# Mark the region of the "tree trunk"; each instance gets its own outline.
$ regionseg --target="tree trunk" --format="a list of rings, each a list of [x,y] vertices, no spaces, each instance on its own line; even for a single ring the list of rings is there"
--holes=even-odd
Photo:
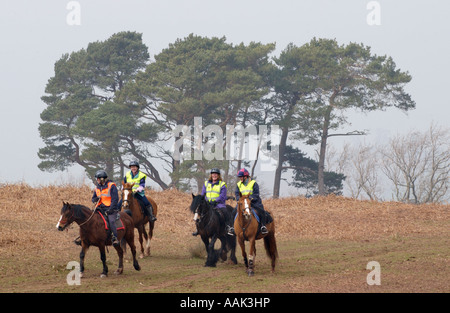
[[[332,108],[330,105],[326,112],[324,118],[324,122],[322,130],[320,150],[319,154],[318,177],[318,194],[322,196],[327,194],[326,193],[325,191],[324,176],[325,160],[327,140],[328,138],[328,133],[331,114]]]
[[[280,142],[279,147],[279,158],[277,166],[275,173],[274,183],[273,196],[275,199],[279,198],[280,191],[281,177],[284,159],[285,148],[287,144],[288,133],[289,131],[287,127],[282,127],[282,133]]]

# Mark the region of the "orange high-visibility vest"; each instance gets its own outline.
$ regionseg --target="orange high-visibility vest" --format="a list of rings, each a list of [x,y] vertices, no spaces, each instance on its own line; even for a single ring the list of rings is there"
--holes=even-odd
[[[107,186],[108,188],[102,190],[97,186],[96,190],[96,194],[100,199],[96,206],[97,207],[101,204],[108,207],[111,206],[111,186],[114,185],[115,187],[115,183],[111,181],[109,181]]]

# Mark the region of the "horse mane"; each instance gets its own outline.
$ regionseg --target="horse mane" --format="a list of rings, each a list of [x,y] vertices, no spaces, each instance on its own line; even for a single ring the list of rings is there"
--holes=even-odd
[[[123,189],[124,189],[133,188],[131,187],[135,184],[133,183],[131,183],[127,182],[128,183],[122,183]]]
[[[192,194],[193,199],[191,204],[189,208],[189,209],[194,215],[197,208],[201,203],[201,201],[205,199],[205,196],[200,195],[196,195]]]
[[[83,205],[79,204],[71,204],[67,203],[64,207],[65,207],[68,205],[71,207],[74,213],[74,217],[78,218],[76,219],[81,219],[86,217],[86,215],[84,211],[90,211],[91,213],[91,209]]]

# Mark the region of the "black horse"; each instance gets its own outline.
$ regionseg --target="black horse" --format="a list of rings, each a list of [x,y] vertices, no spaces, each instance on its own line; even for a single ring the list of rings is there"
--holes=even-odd
[[[205,196],[199,195],[196,196],[192,194],[193,199],[189,210],[194,214],[194,219],[196,223],[197,230],[205,246],[207,253],[207,258],[205,266],[210,267],[215,267],[220,255],[221,259],[226,262],[228,251],[231,251],[230,260],[235,264],[237,264],[237,260],[235,255],[236,243],[236,236],[228,236],[226,230],[226,218],[213,207],[215,206],[206,201]],[[221,246],[220,250],[215,251],[214,246],[217,239],[221,240]],[[227,216],[231,216],[233,208],[227,204],[226,209],[228,212]]]

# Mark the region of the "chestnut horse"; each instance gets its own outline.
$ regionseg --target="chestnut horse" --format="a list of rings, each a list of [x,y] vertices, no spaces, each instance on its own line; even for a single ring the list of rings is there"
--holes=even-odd
[[[248,195],[243,196],[241,193],[240,196],[237,207],[237,215],[234,224],[235,233],[239,244],[241,248],[247,273],[250,277],[254,275],[254,271],[256,252],[255,241],[264,238],[264,244],[267,256],[271,259],[272,272],[274,272],[276,260],[278,257],[277,247],[275,237],[275,222],[273,221],[266,225],[268,233],[264,235],[259,232],[259,223],[252,213],[251,202]],[[250,246],[249,249],[249,256],[247,260],[247,254],[245,248],[245,241],[249,241]]]
[[[84,272],[84,260],[86,252],[91,245],[99,247],[101,259],[103,265],[103,270],[101,277],[107,276],[108,272],[108,268],[106,262],[105,246],[112,244],[109,234],[105,229],[105,218],[96,210],[93,211],[87,207],[79,204],[71,204],[63,202],[63,206],[61,210],[61,216],[56,226],[59,231],[66,229],[71,223],[76,222],[80,228],[81,245],[82,249],[80,255],[80,277],[82,277]],[[125,240],[131,248],[133,259],[133,265],[135,269],[139,271],[140,267],[136,258],[136,248],[134,242],[134,229],[133,222],[130,216],[123,212],[119,212],[124,229],[118,229],[117,232],[119,241]],[[119,264],[118,268],[114,274],[122,274],[123,270],[123,250],[121,246],[115,247],[119,257]]]
[[[139,240],[141,248],[141,253],[140,258],[150,255],[150,241],[152,238],[155,221],[150,221],[148,217],[144,215],[141,209],[140,204],[133,194],[132,189],[134,183],[122,183],[122,203],[121,210],[128,210],[131,212],[131,216],[133,220],[134,226],[138,230],[139,236]],[[157,212],[157,205],[149,196],[148,199],[151,204],[153,208],[153,213],[156,218]],[[149,226],[149,231],[148,235],[145,227],[148,222]],[[146,242],[146,247],[144,252],[143,237],[145,238]]]

